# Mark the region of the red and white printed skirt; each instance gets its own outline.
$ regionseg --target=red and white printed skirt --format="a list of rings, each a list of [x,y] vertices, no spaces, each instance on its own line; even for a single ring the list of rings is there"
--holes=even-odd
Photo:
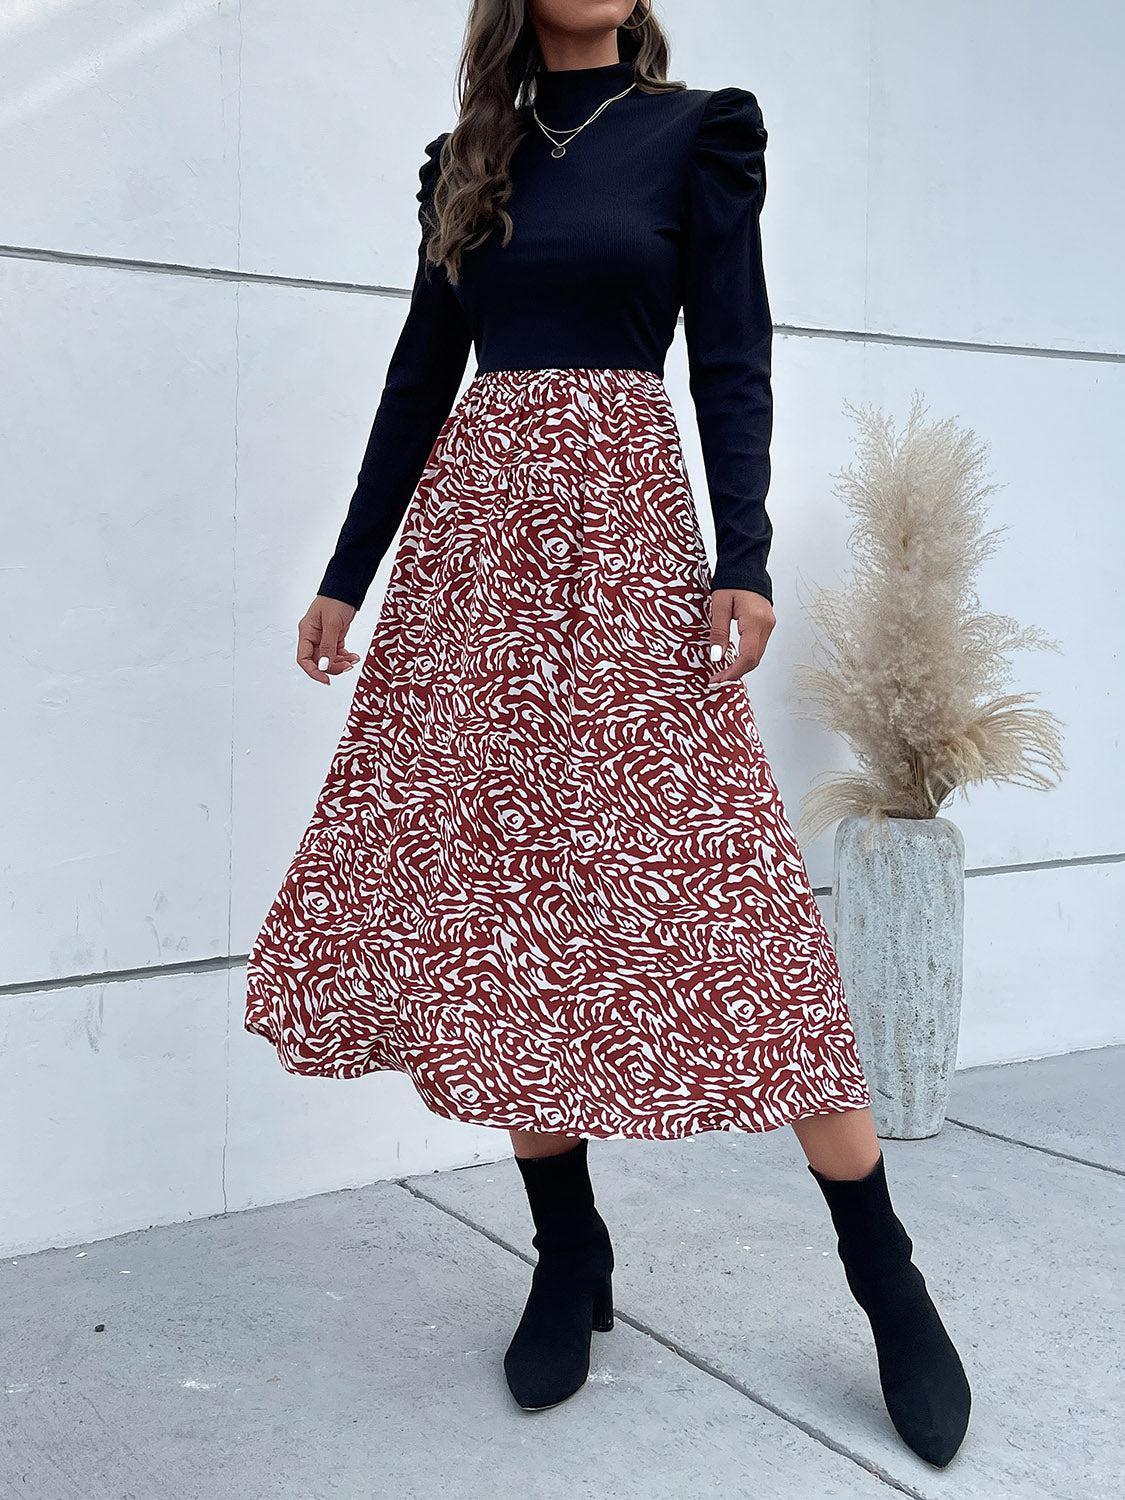
[[[604,1137],[670,1139],[714,1129],[757,1131],[870,1103],[831,944],[756,727],[744,681],[709,686],[710,575],[671,403],[660,377],[637,370],[553,369],[476,374],[443,427],[408,511],[376,630],[358,677],[349,715],[310,822],[250,953],[245,1027],[271,1041],[290,1072],[344,1078],[387,1069],[405,1072],[434,1113],[482,1125]]]

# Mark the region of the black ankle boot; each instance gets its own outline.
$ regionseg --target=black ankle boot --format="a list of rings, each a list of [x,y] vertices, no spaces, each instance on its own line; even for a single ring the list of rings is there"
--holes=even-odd
[[[520,1406],[531,1411],[554,1405],[578,1391],[588,1377],[592,1330],[610,1330],[613,1325],[611,1276],[614,1261],[608,1231],[596,1208],[587,1168],[587,1142],[583,1138],[571,1150],[538,1159],[516,1159],[527,1193],[536,1231],[531,1244],[539,1252],[525,1309],[503,1360],[509,1389]]]
[[[827,1201],[838,1237],[838,1249],[850,1289],[868,1317],[875,1341],[882,1391],[891,1420],[905,1443],[927,1462],[943,1468],[959,1449],[967,1428],[972,1396],[960,1358],[929,1296],[922,1273],[911,1263],[912,1241],[890,1205],[883,1154],[867,1178],[847,1181],[830,1180],[809,1167]]]

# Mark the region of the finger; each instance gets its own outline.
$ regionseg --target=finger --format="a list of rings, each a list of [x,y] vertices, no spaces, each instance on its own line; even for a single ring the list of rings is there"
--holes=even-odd
[[[350,621],[328,612],[323,612],[321,617],[323,630],[320,651],[322,657],[327,659],[325,670],[332,676],[351,670],[360,660],[360,655],[347,649],[346,640]],[[334,647],[329,644],[334,637]]]
[[[320,670],[330,674],[340,654],[342,647],[342,631],[338,622],[333,622],[330,616],[326,621],[322,616],[322,625],[320,641],[317,650],[317,665]]]
[[[765,645],[759,625],[748,625],[738,633],[738,649],[733,660],[712,675],[711,682],[731,682],[748,672],[752,672],[762,658]]]
[[[720,646],[719,656],[723,655],[730,644],[732,623],[734,616],[734,597],[728,592],[720,592],[711,595],[710,614],[711,625],[710,632],[710,647]],[[712,660],[718,659],[712,649]]]
[[[298,628],[298,642],[296,660],[299,667],[312,679],[324,683],[330,681],[327,673],[320,668],[318,663],[321,654],[320,630],[319,625],[303,621]]]
[[[745,649],[740,649],[738,654],[731,664],[714,674],[712,678],[712,683],[721,683],[736,680],[755,668],[761,659],[761,653],[755,650]]]
[[[331,675],[338,675],[355,667],[361,659],[358,654],[348,649],[347,644],[347,637],[350,621],[341,621],[336,632],[336,646],[327,669]]]
[[[335,676],[351,670],[359,663],[360,657],[355,653],[341,648],[329,662],[327,669],[329,675]]]
[[[736,593],[734,597],[734,613],[738,636],[738,649],[735,660],[721,673],[721,680],[728,681],[739,677],[756,668],[764,655],[767,643],[776,622],[772,609],[763,609],[753,594]]]
[[[711,620],[709,638],[709,660],[712,668],[709,681],[714,682],[716,678],[717,665],[727,653],[731,644],[731,629],[733,618],[733,600],[731,594],[717,593],[711,595],[710,616]]]

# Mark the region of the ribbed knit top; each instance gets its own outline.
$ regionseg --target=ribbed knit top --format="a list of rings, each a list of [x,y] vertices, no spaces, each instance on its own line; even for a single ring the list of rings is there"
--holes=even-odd
[[[735,87],[715,91],[632,92],[613,103],[557,157],[525,106],[525,131],[511,160],[513,237],[503,246],[499,230],[464,256],[457,286],[424,256],[444,134],[426,147],[418,194],[421,241],[409,310],[391,360],[350,506],[319,592],[359,607],[395,533],[462,382],[472,348],[478,371],[562,368],[640,369],[660,375],[682,310],[689,372],[717,540],[713,587],[751,589],[773,601],[767,561],[772,531],[765,504],[770,478],[772,324],[762,263],[759,216],[765,193],[765,129],[755,95]],[[632,64],[625,61],[601,67],[539,73],[535,108],[552,131],[570,130],[633,79]]]

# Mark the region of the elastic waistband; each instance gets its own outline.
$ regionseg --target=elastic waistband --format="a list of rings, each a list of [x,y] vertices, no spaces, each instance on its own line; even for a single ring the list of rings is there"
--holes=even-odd
[[[586,473],[620,473],[624,462],[633,476],[679,464],[680,439],[670,396],[662,378],[644,369],[568,367],[527,370],[483,371],[473,377],[456,406],[445,429],[443,443],[449,454],[483,468],[556,465],[564,460],[578,462]]]
[[[663,377],[649,370],[637,368],[595,367],[545,367],[533,369],[479,370],[472,378],[462,399],[543,404],[565,400],[579,393],[596,401],[617,402],[631,393],[644,393],[656,401],[669,400]]]
[[[596,378],[608,378],[637,379],[664,385],[663,373],[643,367],[593,366],[548,366],[532,368],[491,369],[478,366],[472,378],[473,382],[486,380],[527,384],[543,380],[562,382],[569,380],[578,383],[587,383]]]

